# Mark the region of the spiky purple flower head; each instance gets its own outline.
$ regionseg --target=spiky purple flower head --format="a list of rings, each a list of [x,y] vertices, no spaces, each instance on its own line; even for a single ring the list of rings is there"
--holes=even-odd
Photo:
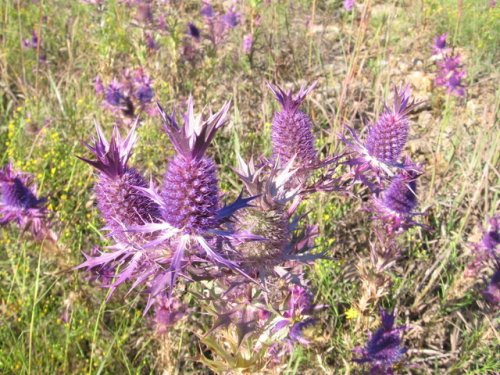
[[[30,179],[28,175],[15,171],[9,162],[4,168],[0,169],[0,191],[1,195],[0,206],[0,225],[5,225],[10,222],[14,222],[23,230],[30,230],[36,238],[42,239],[51,233],[45,222],[47,214],[44,204],[47,200],[44,198],[39,198],[35,195],[34,188],[29,186]]]
[[[443,50],[436,63],[438,67],[438,70],[435,82],[437,86],[441,86],[446,88],[447,92],[455,96],[464,96],[466,92],[462,80],[466,76],[466,72],[463,66],[461,56],[460,54],[448,54]]]
[[[500,215],[497,214],[488,221],[488,227],[485,231],[483,228],[483,235],[481,241],[478,243],[473,243],[472,247],[474,254],[474,259],[468,266],[465,272],[466,276],[475,276],[480,269],[487,267],[489,263],[493,262],[495,265],[500,264]]]
[[[203,1],[203,4],[201,10],[201,15],[204,17],[210,18],[214,16],[214,11],[212,5],[207,1]]]
[[[418,202],[417,195],[417,173],[412,173],[402,172],[393,178],[388,187],[377,197],[373,198],[373,207],[375,211],[376,218],[382,221],[390,233],[406,230],[412,226],[417,224],[413,219],[414,215],[419,215],[413,211],[417,206]]]
[[[433,50],[435,55],[439,55],[447,52],[448,50],[447,45],[447,41],[448,33],[443,33],[445,34],[438,35],[434,40]]]
[[[100,172],[95,188],[95,192],[98,206],[107,227],[115,238],[125,242],[128,236],[123,230],[128,226],[156,222],[160,216],[159,206],[153,201],[139,192],[135,187],[147,187],[147,183],[137,170],[127,165],[137,138],[134,125],[125,139],[121,138],[118,128],[114,126],[111,142],[107,141],[101,128],[96,124],[97,138],[93,145],[86,144],[87,148],[95,155],[96,160],[78,157],[92,166]]]
[[[408,328],[404,326],[394,327],[395,315],[382,310],[381,312],[382,326],[374,333],[369,335],[368,343],[363,347],[354,348],[354,352],[360,357],[353,360],[361,364],[369,364],[371,368],[371,373],[376,374],[391,374],[393,365],[401,360],[406,350],[402,346],[401,333]]]
[[[309,116],[299,109],[306,96],[315,86],[316,81],[308,87],[303,86],[296,95],[292,95],[291,91],[285,91],[281,88],[268,83],[269,87],[282,107],[282,110],[276,112],[272,122],[271,135],[272,141],[273,159],[279,160],[282,165],[286,165],[292,158],[295,158],[295,166],[301,169],[297,173],[297,177],[305,177],[309,175],[310,170],[314,168],[318,163],[318,158],[314,143],[314,138],[312,132],[312,122]]]
[[[103,96],[103,103],[105,107],[115,113],[122,115],[130,119],[134,118],[138,110],[147,112],[150,115],[155,115],[155,108],[153,105],[154,92],[151,79],[142,68],[131,70],[128,69],[124,71],[119,79],[113,79],[108,85],[104,85],[99,77],[99,86],[96,86],[96,93]]]
[[[227,221],[238,209],[246,207],[251,198],[244,199],[240,197],[230,205],[220,207],[216,167],[212,159],[204,154],[217,131],[224,124],[230,103],[226,103],[220,111],[208,117],[195,114],[193,100],[191,96],[188,101],[188,107],[183,126],[179,127],[174,114],[169,117],[158,104],[158,110],[162,118],[164,126],[176,152],[175,156],[170,160],[161,192],[157,193],[154,187],[136,187],[143,195],[151,198],[160,206],[161,220],[157,223],[130,226],[129,231],[139,233],[156,233],[155,238],[144,246],[145,249],[166,248],[171,250],[163,257],[164,271],[158,273],[152,283],[149,307],[153,303],[151,299],[167,287],[171,293],[181,268],[192,265],[194,258],[196,263],[207,263],[228,267],[244,274],[236,263],[225,258],[221,253],[223,245],[230,239],[238,237],[237,233],[222,229],[221,225]]]
[[[363,172],[367,170],[371,170],[377,174],[383,173],[387,175],[393,175],[389,167],[397,167],[407,170],[411,170],[415,168],[415,164],[401,162],[401,156],[406,144],[408,138],[410,125],[408,114],[421,103],[411,99],[411,94],[409,88],[398,88],[394,87],[394,100],[392,106],[385,105],[384,110],[380,116],[374,124],[370,126],[365,142],[361,142],[352,128],[346,126],[353,138],[353,142],[349,141],[342,137],[343,141],[357,154],[357,158],[349,161],[349,164],[357,166],[357,173]]]
[[[239,24],[240,20],[240,15],[239,13],[235,11],[234,7],[231,7],[222,18],[225,24],[230,28],[234,28]]]
[[[254,38],[252,33],[248,33],[243,37],[242,48],[243,52],[246,54],[250,54],[252,50],[253,42]]]
[[[410,92],[408,88],[403,89],[395,89],[394,94],[394,102],[392,107],[385,106],[384,110],[380,116],[377,122],[370,127],[366,141],[366,148],[370,156],[387,164],[396,164],[398,161],[407,142],[409,131],[409,125],[408,114],[415,106],[414,102],[410,100]]]
[[[497,266],[497,268],[490,281],[487,287],[483,292],[483,294],[487,301],[493,305],[496,306],[500,305],[500,266]]]
[[[167,332],[167,330],[175,326],[181,319],[185,317],[188,312],[187,306],[180,301],[174,297],[170,297],[164,294],[160,294],[156,299],[154,306],[154,323],[157,333],[162,334]]]
[[[200,29],[193,23],[189,21],[188,26],[187,34],[193,38],[197,40],[199,40],[201,35]]]
[[[355,4],[355,0],[343,0],[343,5],[345,9],[345,10],[350,11],[352,10]]]
[[[166,221],[173,226],[189,233],[198,233],[214,228],[218,225],[217,213],[219,208],[219,193],[216,167],[212,159],[206,156],[205,152],[217,131],[224,123],[229,107],[229,102],[217,113],[207,119],[194,113],[194,104],[191,96],[188,102],[188,110],[184,118],[184,125],[181,130],[174,117],[161,112],[165,130],[169,136],[177,153],[175,157],[170,161],[167,172],[165,173],[163,186],[161,194],[164,200],[164,207],[163,215]]]

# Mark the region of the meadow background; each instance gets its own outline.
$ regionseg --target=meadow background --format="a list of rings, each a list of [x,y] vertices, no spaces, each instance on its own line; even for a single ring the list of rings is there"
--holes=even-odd
[[[499,83],[500,7],[487,0],[360,1],[352,13],[344,10],[341,1],[240,1],[235,4],[243,19],[217,48],[204,44],[193,58],[185,55],[187,22],[202,26],[199,1],[154,2],[167,19],[168,33],[150,30],[134,2],[117,1],[3,0],[0,4],[0,166],[11,160],[16,167],[34,175],[40,196],[47,196],[54,230],[60,238],[56,246],[35,242],[12,226],[0,229],[0,374],[139,373],[210,373],[199,360],[200,351],[207,351],[196,334],[197,327],[181,324],[164,337],[155,336],[150,322],[141,315],[145,304],[138,297],[119,291],[106,303],[107,290],[92,285],[85,273],[71,270],[94,245],[106,244],[92,191],[94,172],[75,155],[88,155],[81,142],[93,138],[95,120],[109,133],[116,117],[104,107],[93,86],[96,75],[107,83],[126,69],[142,68],[152,77],[155,97],[169,110],[192,93],[200,107],[206,104],[216,108],[231,98],[230,122],[217,136],[210,152],[220,167],[221,190],[233,196],[242,188],[231,168],[236,166],[236,151],[246,158],[270,153],[270,123],[277,104],[265,84],[268,80],[294,89],[318,79],[319,84],[303,106],[313,119],[319,147],[324,154],[343,151],[338,138],[347,123],[360,131],[378,116],[394,85],[408,83],[417,98],[427,101],[413,116],[408,152],[425,167],[419,188],[420,210],[427,213],[423,221],[434,230],[413,229],[406,234],[404,255],[383,279],[369,280],[358,275],[368,261],[370,217],[362,209],[363,193],[356,199],[340,195],[317,195],[307,203],[311,221],[320,224],[319,250],[327,250],[334,259],[317,262],[307,273],[316,290],[315,301],[329,305],[322,313],[316,340],[310,347],[298,347],[279,373],[357,373],[361,369],[351,361],[353,347],[364,344],[367,332],[378,325],[378,307],[397,308],[397,322],[411,327],[404,339],[409,364],[400,373],[459,374],[492,374],[500,372],[498,314],[481,296],[488,273],[469,280],[462,274],[471,257],[468,243],[480,240],[479,226],[499,210]],[[448,31],[450,44],[461,54],[467,70],[465,98],[452,97],[434,85],[436,67],[431,58],[433,37]],[[133,163],[142,166],[148,176],[160,179],[172,150],[158,118],[143,114]],[[250,55],[242,49],[243,36],[252,32],[255,38]],[[34,30],[40,39],[34,48],[23,48],[23,40],[31,37]],[[159,48],[148,48],[144,36],[152,31]],[[383,285],[384,295],[372,295],[366,285]],[[195,317],[202,326],[204,317]]]

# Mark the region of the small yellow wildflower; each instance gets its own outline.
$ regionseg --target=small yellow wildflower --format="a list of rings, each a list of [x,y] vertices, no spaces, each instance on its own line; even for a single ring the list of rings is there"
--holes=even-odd
[[[360,316],[358,315],[360,315],[358,310],[352,307],[351,307],[345,312],[346,318],[347,319],[349,320],[356,319]]]

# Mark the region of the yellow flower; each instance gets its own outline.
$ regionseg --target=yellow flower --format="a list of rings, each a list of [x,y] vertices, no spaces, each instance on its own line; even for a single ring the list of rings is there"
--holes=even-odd
[[[352,307],[345,312],[346,318],[347,319],[349,320],[356,319],[359,317],[359,311],[356,309]]]

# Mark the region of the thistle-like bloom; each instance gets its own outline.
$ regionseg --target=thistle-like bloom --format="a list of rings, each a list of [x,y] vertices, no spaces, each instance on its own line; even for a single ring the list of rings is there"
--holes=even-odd
[[[420,225],[413,220],[414,216],[420,215],[413,210],[417,207],[418,202],[417,195],[417,184],[416,182],[417,174],[403,172],[393,178],[388,188],[380,193],[379,197],[373,198],[373,208],[375,212],[375,218],[383,222],[389,233],[399,232],[407,229],[415,225]]]
[[[242,48],[244,53],[248,55],[249,54],[251,53],[253,44],[253,35],[252,33],[248,33],[243,37]]]
[[[343,5],[345,9],[345,10],[350,11],[352,10],[355,4],[355,0],[343,0]]]
[[[439,69],[435,81],[437,86],[441,86],[446,88],[447,92],[456,96],[464,96],[466,92],[462,80],[466,76],[466,72],[461,61],[461,56],[458,54],[446,54],[447,50],[443,49],[442,53],[439,55],[440,57],[436,63]]]
[[[466,270],[466,276],[476,276],[479,270],[488,266],[488,264],[500,265],[500,215],[496,215],[488,221],[488,228],[484,232],[480,242],[472,244],[472,248],[474,253],[474,259],[469,265]]]
[[[187,34],[193,38],[197,40],[199,40],[201,35],[201,33],[199,29],[194,23],[190,22],[189,24],[188,22],[188,27]]]
[[[44,205],[46,198],[37,198],[35,194],[36,187],[30,186],[30,178],[26,174],[14,171],[10,163],[0,170],[0,189],[1,194],[0,207],[0,225],[2,226],[12,222],[16,223],[22,230],[30,230],[36,239],[42,239],[48,237],[55,240],[54,235],[48,228],[46,222],[47,212]]]
[[[491,303],[492,305],[496,306],[500,305],[500,266],[497,266],[497,269],[491,279],[487,287],[483,292],[483,294],[487,301]]]
[[[309,116],[299,109],[308,93],[316,86],[315,82],[308,87],[302,87],[296,95],[292,95],[291,91],[284,91],[282,88],[268,84],[269,87],[282,107],[281,111],[276,112],[273,119],[271,133],[272,141],[273,159],[278,160],[282,165],[286,165],[292,158],[296,158],[294,168],[298,168],[295,178],[300,182],[305,181],[310,174],[311,170],[317,168],[319,162],[312,132],[312,122]]]
[[[401,333],[408,328],[402,326],[398,327],[394,327],[394,322],[395,318],[393,314],[381,310],[382,326],[374,333],[369,335],[367,344],[363,347],[354,348],[354,352],[360,357],[353,360],[361,364],[369,364],[371,368],[371,374],[393,374],[392,369],[393,365],[401,360],[406,350],[402,346]]]
[[[447,52],[448,52],[449,48],[447,48],[447,41],[448,33],[444,33],[444,34],[437,36],[434,40],[433,50],[435,55],[441,55]]]
[[[357,166],[357,174],[368,170],[373,170],[377,175],[382,172],[389,176],[394,174],[390,168],[394,167],[412,170],[415,166],[413,164],[401,162],[401,156],[406,144],[408,137],[410,125],[408,114],[420,104],[411,99],[409,88],[400,89],[394,88],[394,102],[392,108],[386,104],[383,112],[375,123],[370,126],[365,142],[361,142],[352,128],[347,127],[353,138],[353,142],[343,139],[357,155],[357,158],[349,161],[349,164]]]
[[[157,236],[145,248],[165,247],[171,249],[171,254],[165,257],[166,269],[152,281],[152,297],[167,287],[171,291],[181,270],[196,263],[206,263],[228,267],[241,272],[237,264],[223,256],[222,252],[229,250],[223,247],[229,239],[242,239],[238,234],[224,229],[222,225],[239,209],[247,206],[249,199],[239,198],[230,205],[221,207],[219,203],[219,191],[217,183],[217,169],[212,159],[204,155],[217,130],[224,125],[229,107],[229,103],[225,104],[219,112],[207,118],[194,113],[192,98],[190,96],[183,127],[179,126],[174,115],[168,116],[159,105],[159,111],[164,123],[164,127],[177,153],[169,163],[161,192],[157,193],[153,187],[145,188],[136,188],[159,205],[162,215],[160,223],[130,226],[131,232],[148,233],[156,232]]]
[[[264,241],[253,241],[244,243],[239,246],[238,250],[246,267],[257,269],[264,268],[281,263],[288,252],[288,248],[291,244],[291,230],[289,221],[291,214],[285,209],[285,204],[290,201],[296,196],[298,189],[286,189],[285,186],[295,172],[291,169],[293,158],[284,169],[279,171],[277,161],[267,175],[263,166],[257,170],[252,159],[248,164],[239,156],[239,168],[237,172],[244,184],[250,196],[257,196],[251,207],[238,213],[237,218],[238,225],[253,234],[262,237]]]
[[[114,113],[122,115],[128,119],[135,118],[137,111],[144,111],[151,115],[155,115],[155,108],[153,105],[154,92],[152,86],[152,81],[148,75],[141,68],[133,70],[125,70],[119,80],[113,79],[106,87],[98,76],[95,82],[100,84],[96,88],[96,93],[103,96],[103,101],[104,107],[110,110]]]
[[[235,11],[234,8],[229,9],[227,12],[222,18],[225,24],[230,28],[234,28],[239,24],[240,20],[240,14]]]
[[[289,297],[287,307],[282,314],[282,319],[277,319],[272,327],[272,331],[276,333],[284,329],[288,329],[288,336],[289,344],[293,344],[297,342],[303,345],[309,345],[310,341],[305,336],[305,332],[307,328],[311,327],[315,324],[315,320],[312,316],[315,310],[321,309],[325,307],[324,305],[313,305],[313,296],[308,288],[298,285],[294,285],[289,288]]]
[[[173,297],[168,297],[165,293],[156,298],[156,301],[154,309],[154,323],[156,330],[157,334],[162,334],[167,332],[167,330],[174,326],[183,318],[187,315],[188,309],[186,305],[180,302],[177,298]]]
[[[94,248],[91,255],[85,255],[86,260],[75,269],[87,268],[91,274],[99,276],[104,287],[110,287],[112,293],[119,285],[133,278],[134,282],[131,289],[146,282],[152,277],[162,271],[163,261],[169,249],[144,249],[145,244],[150,242],[154,236],[150,234],[128,232],[127,228],[132,226],[158,222],[162,219],[158,204],[138,190],[148,186],[142,175],[128,164],[137,137],[134,124],[126,138],[122,139],[116,126],[109,143],[98,125],[97,127],[97,138],[93,145],[86,144],[87,148],[95,155],[96,161],[79,157],[99,171],[98,180],[94,188],[98,207],[106,225],[105,229],[110,230],[111,236],[115,242],[104,251],[98,251]]]
[[[107,141],[100,127],[96,124],[97,138],[93,145],[86,144],[87,148],[95,155],[96,161],[80,157],[79,158],[94,167],[99,173],[98,180],[94,188],[99,209],[106,225],[106,229],[110,230],[113,237],[118,241],[124,243],[129,242],[129,234],[123,230],[129,226],[157,222],[160,216],[159,206],[151,199],[138,192],[137,187],[148,187],[147,183],[139,172],[128,165],[137,136],[134,125],[125,139],[121,138],[118,128],[114,126],[111,142]]]

